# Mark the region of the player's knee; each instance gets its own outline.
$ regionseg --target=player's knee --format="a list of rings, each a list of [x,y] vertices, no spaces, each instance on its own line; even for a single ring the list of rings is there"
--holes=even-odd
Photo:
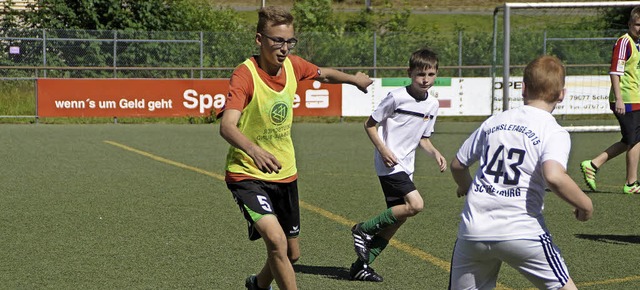
[[[272,254],[278,255],[287,256],[287,250],[288,246],[287,244],[287,240],[284,234],[274,234],[276,235],[263,236],[263,240],[264,239],[267,246],[268,251]]]
[[[299,259],[300,257],[299,253],[298,255],[291,255],[290,254],[289,259],[291,263],[291,264],[295,264]]]
[[[418,214],[423,211],[424,206],[423,203],[419,203],[417,204],[410,204],[408,207],[409,216],[414,216]]]

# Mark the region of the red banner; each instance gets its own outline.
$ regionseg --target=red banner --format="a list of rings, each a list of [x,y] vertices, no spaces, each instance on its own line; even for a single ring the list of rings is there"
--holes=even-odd
[[[217,114],[224,105],[228,86],[228,80],[169,80],[147,79],[37,79],[37,112],[39,117],[170,117],[207,116],[213,114]],[[299,84],[294,103],[294,114],[301,116],[341,116],[342,90],[341,85],[329,84],[322,84],[316,81],[306,81]]]

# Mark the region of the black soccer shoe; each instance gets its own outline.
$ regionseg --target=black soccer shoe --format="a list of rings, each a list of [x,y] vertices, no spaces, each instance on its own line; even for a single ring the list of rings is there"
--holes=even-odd
[[[351,230],[354,241],[354,249],[359,259],[366,264],[369,262],[370,246],[373,236],[366,233],[361,229],[362,223],[357,223],[359,224],[354,225]]]
[[[257,284],[257,276],[255,275],[251,275],[245,279],[245,287],[249,290],[259,290],[264,288],[259,288]],[[267,287],[266,290],[272,290],[272,288],[270,285],[268,289]]]
[[[365,264],[361,267],[357,267],[355,263],[351,266],[350,272],[350,276],[351,280],[365,281],[376,282],[382,282],[384,278],[377,273],[376,273],[373,268],[372,268],[366,264]]]

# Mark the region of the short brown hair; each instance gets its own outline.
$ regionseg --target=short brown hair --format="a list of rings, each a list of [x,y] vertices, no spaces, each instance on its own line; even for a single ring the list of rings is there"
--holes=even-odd
[[[527,96],[530,99],[540,99],[550,103],[558,100],[565,86],[565,68],[561,61],[557,57],[545,55],[537,58],[532,61],[525,67],[523,79]]]
[[[640,19],[640,6],[636,6],[638,7],[635,7],[631,10],[629,18],[629,23],[630,23],[635,20]]]
[[[414,52],[411,56],[409,62],[409,71],[413,71],[415,69],[425,69],[434,68],[437,72],[438,68],[438,61],[437,54],[431,50],[427,48],[423,48]]]
[[[258,13],[257,33],[263,33],[267,26],[282,25],[292,25],[294,20],[293,15],[288,11],[282,8],[278,7],[271,6],[267,6],[260,9]]]

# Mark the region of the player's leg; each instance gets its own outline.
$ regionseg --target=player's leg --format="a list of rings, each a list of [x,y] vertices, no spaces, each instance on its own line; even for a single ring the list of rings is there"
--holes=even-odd
[[[370,245],[372,243],[373,237],[383,230],[396,224],[399,220],[394,214],[394,207],[399,206],[406,208],[405,196],[409,193],[417,190],[410,177],[404,171],[387,176],[379,176],[379,178],[385,198],[387,209],[368,220],[357,224],[352,229],[352,235],[354,239],[354,248],[359,258],[363,262],[368,263],[369,259]],[[423,206],[417,201],[413,201],[415,208]],[[390,230],[392,235],[396,230]],[[406,219],[405,215],[402,219]]]
[[[424,207],[424,202],[420,194],[417,190],[413,190],[404,196],[404,204],[399,205],[392,207],[393,216],[394,215],[398,221],[404,221],[408,218],[416,215],[422,211]]]
[[[592,164],[595,168],[597,170],[610,160],[627,151],[628,147],[627,145],[619,141],[614,143],[597,156],[591,160],[590,160]]]
[[[423,210],[423,201],[414,184],[410,177],[404,171],[386,176],[379,176],[379,178],[385,198],[387,209],[376,216],[366,221],[361,224],[361,230],[365,233],[374,236],[386,228],[394,225],[400,221],[404,221],[408,217],[413,216]]]
[[[288,244],[286,236],[276,216],[278,208],[273,205],[270,197],[273,191],[271,184],[256,180],[241,181],[226,184],[233,194],[235,200],[248,223],[248,231],[250,240],[256,240],[262,237],[267,250],[267,261],[258,275],[253,275],[248,278],[245,285],[250,289],[269,289],[271,282],[275,279],[281,289],[295,289],[295,274],[288,258]]]
[[[263,267],[264,278],[269,278],[269,273],[273,278],[281,289],[296,289],[295,273],[292,266],[300,257],[300,251],[298,237],[300,230],[299,199],[297,185],[297,180],[289,183],[275,183],[265,182],[266,189],[268,188],[270,205],[277,218],[274,224],[268,226],[269,229],[273,229],[275,235],[273,239],[268,233],[261,233],[267,245],[268,254],[268,269]],[[257,227],[260,231],[260,222],[256,222]],[[274,242],[269,244],[268,240]]]
[[[383,278],[370,267],[370,266],[383,251],[387,246],[390,240],[408,217],[413,216],[422,211],[423,205],[423,201],[411,179],[406,173],[403,172],[391,175],[379,177],[387,205],[387,209],[378,215],[362,223],[356,224],[352,230],[354,238],[354,247],[359,258],[352,264],[350,272],[352,279],[368,281],[382,281]],[[361,280],[357,274],[366,271],[367,276],[361,276],[367,278]],[[369,237],[366,241],[357,239],[357,237]]]
[[[269,289],[271,283],[274,279],[268,262],[266,262],[262,269],[256,277],[257,283],[256,281],[256,286],[263,289]],[[287,246],[288,252],[288,258],[293,265],[299,258],[300,254],[298,238],[297,237],[287,238],[288,248]]]
[[[637,144],[632,145],[627,152],[627,158],[626,163],[627,173],[626,178],[627,184],[633,184],[638,180],[637,176],[638,168],[638,164],[640,157],[640,143],[635,143]]]
[[[501,265],[501,261],[492,255],[490,250],[491,242],[466,241],[467,240],[458,239],[455,244],[451,264],[449,286],[449,290],[466,289],[495,289],[498,275]]]
[[[640,193],[640,184],[637,183],[637,178],[638,162],[640,158],[640,149],[637,145],[640,141],[640,111],[631,111],[633,112],[628,112],[623,115],[615,115],[620,126],[622,138],[620,142],[626,145],[626,174],[625,183],[621,191],[626,194],[631,194]]]
[[[623,153],[627,151],[628,147],[625,143],[619,141],[613,144],[606,149],[594,158],[590,160],[586,160],[581,162],[580,166],[583,176],[583,178],[590,189],[594,191],[597,190],[596,179],[596,173],[605,163]]]
[[[506,241],[497,243],[494,248],[499,254],[499,258],[522,274],[539,289],[575,289],[575,285],[571,279],[565,262],[560,253],[560,251],[552,241],[551,236],[547,234],[543,234],[537,239],[528,239]]]
[[[299,260],[300,256],[300,250],[298,236],[300,232],[300,220],[299,197],[297,185],[297,180],[290,183],[273,183],[275,193],[271,195],[274,208],[281,226],[287,239],[287,256],[291,263],[293,264]]]
[[[627,171],[626,181],[626,185],[623,190],[624,193],[631,194],[640,193],[640,184],[638,184],[638,163],[640,160],[640,111],[634,111],[627,113],[629,116],[632,130],[629,130],[627,138],[629,146],[627,153],[626,167]]]
[[[391,207],[392,214],[396,219],[397,221],[381,230],[376,236],[380,236],[388,241],[394,236],[397,231],[404,223],[408,218],[416,215],[422,211],[424,206],[424,202],[420,194],[417,190],[413,190],[404,196],[404,203]]]
[[[271,273],[273,277],[280,289],[297,289],[294,270],[288,256],[288,244],[287,239],[277,218],[273,215],[265,215],[254,224],[256,228],[264,240],[267,251],[267,261]],[[268,273],[265,270],[265,277]]]

